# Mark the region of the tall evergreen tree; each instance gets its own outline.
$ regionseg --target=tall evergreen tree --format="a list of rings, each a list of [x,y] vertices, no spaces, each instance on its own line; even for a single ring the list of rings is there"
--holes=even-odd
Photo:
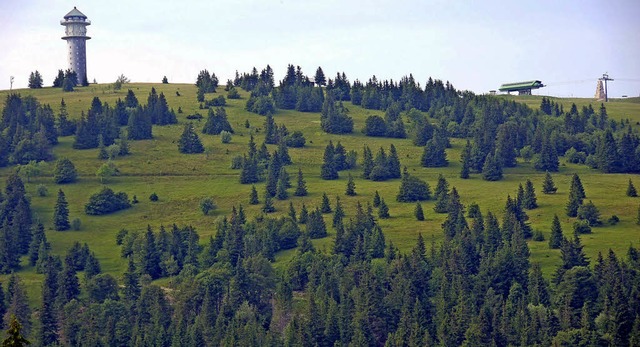
[[[631,179],[629,179],[628,184],[627,190],[626,191],[626,195],[629,197],[637,197],[638,195],[636,190]]]
[[[331,208],[329,199],[326,193],[323,193],[321,207],[320,209],[323,214],[330,213],[332,212],[332,208]]]
[[[536,159],[534,166],[536,170],[557,172],[559,167],[558,155],[554,144],[552,144],[548,136],[544,136],[542,140],[542,146],[539,155]]]
[[[275,208],[273,204],[272,198],[270,194],[265,192],[264,199],[264,204],[262,210],[265,213],[271,213],[275,212]]]
[[[308,194],[306,186],[306,183],[303,177],[303,174],[301,168],[299,168],[297,178],[297,182],[296,189],[294,193],[295,196],[305,196]]]
[[[387,159],[387,170],[390,178],[394,179],[395,178],[401,178],[401,174],[400,163],[398,156],[397,150],[393,144],[390,144],[389,155]]]
[[[446,213],[449,211],[447,210],[449,203],[449,185],[445,177],[441,173],[438,178],[438,181],[434,192],[434,196],[436,200],[436,203],[433,210],[437,213]]]
[[[257,191],[255,185],[252,185],[252,187],[249,200],[249,204],[251,205],[255,205],[259,204],[259,200]]]
[[[305,204],[303,202],[298,219],[298,223],[302,224],[306,224],[308,219],[308,211]]]
[[[483,179],[489,181],[497,181],[503,179],[503,174],[501,165],[499,161],[490,152],[486,157],[484,165],[482,169]]]
[[[425,146],[421,161],[423,167],[443,167],[448,166],[448,162],[446,156],[445,148],[438,140],[437,142],[435,138],[428,141]]]
[[[185,124],[185,126],[182,134],[178,142],[178,148],[181,153],[189,154],[198,153],[204,153],[204,147],[197,134],[195,131],[192,123]]]
[[[534,209],[538,207],[537,203],[537,199],[535,194],[535,190],[533,184],[530,179],[527,179],[525,186],[523,198],[522,203],[522,207],[529,210]]]
[[[355,183],[350,173],[348,176],[348,180],[345,193],[348,196],[355,196],[356,194],[355,187],[356,189]]]
[[[548,170],[547,172],[546,170],[545,178],[543,184],[542,192],[545,194],[552,194],[556,192],[557,188],[554,183],[551,175]]]
[[[379,207],[381,200],[381,198],[378,191],[376,190],[374,195],[373,202],[373,207]]]
[[[559,219],[557,215],[554,215],[553,222],[552,221],[551,231],[549,239],[549,248],[553,249],[557,249],[561,247],[563,238],[562,228],[561,227]]]
[[[339,178],[337,168],[334,161],[335,149],[331,140],[326,147],[323,158],[323,163],[321,169],[321,178],[325,180],[334,180]]]
[[[610,129],[607,129],[601,137],[596,150],[596,160],[598,169],[605,173],[616,173],[621,171],[622,167],[618,151],[617,144]]]
[[[64,231],[70,229],[69,217],[69,213],[68,204],[64,193],[61,188],[58,193],[56,204],[54,210],[54,229],[57,231]]]
[[[465,179],[469,178],[471,167],[471,149],[472,147],[469,140],[468,139],[461,155],[461,162],[462,164],[460,174],[460,178]]]
[[[58,319],[55,308],[56,296],[58,289],[58,271],[53,260],[48,260],[46,265],[44,281],[42,285],[42,307],[40,311],[39,320],[38,339],[41,345],[46,346],[52,345],[58,342]]]
[[[372,170],[373,170],[374,164],[373,157],[372,153],[370,149],[367,145],[364,145],[363,150],[363,164],[362,162],[363,170],[363,177],[366,179],[370,179],[370,175]]]
[[[425,219],[425,218],[422,206],[421,206],[420,202],[417,202],[414,211],[414,213],[416,220],[420,221],[424,221]]]
[[[387,219],[390,218],[389,209],[385,201],[384,202],[384,198],[382,198],[380,202],[380,204],[378,208],[378,214],[379,218],[383,219]]]
[[[9,319],[9,326],[6,332],[7,337],[2,341],[2,346],[13,347],[18,347],[30,345],[30,341],[25,338],[22,333],[23,328],[21,324],[18,320],[15,315],[11,315]]]
[[[284,167],[282,167],[280,173],[278,176],[277,186],[275,195],[278,200],[286,200],[288,197],[287,187],[288,183],[288,176],[285,171]]]

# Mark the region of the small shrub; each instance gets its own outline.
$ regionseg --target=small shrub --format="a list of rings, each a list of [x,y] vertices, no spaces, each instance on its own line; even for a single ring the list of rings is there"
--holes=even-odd
[[[288,147],[296,148],[300,148],[305,146],[306,140],[302,132],[300,131],[294,131],[294,132],[287,136],[286,135],[285,142]]]
[[[220,134],[221,142],[224,144],[230,143],[232,138],[232,134],[230,132],[223,130]]]
[[[43,197],[47,196],[48,194],[48,190],[46,186],[42,184],[39,184],[36,189],[38,196]]]
[[[136,204],[139,203],[139,202],[136,195],[133,195],[132,202],[132,204]]]
[[[123,244],[124,239],[128,234],[128,230],[124,229],[122,229],[117,233],[116,238],[116,244],[119,246]]]
[[[228,93],[227,98],[230,99],[240,99],[240,95],[236,88],[231,88]]]
[[[200,208],[204,215],[209,215],[209,213],[216,209],[217,206],[215,205],[214,200],[210,197],[204,197],[200,202]]]
[[[608,224],[613,225],[614,225],[618,224],[620,220],[618,216],[617,215],[613,215],[607,220]]]
[[[157,202],[159,199],[158,195],[154,192],[149,196],[149,200],[153,202]]]
[[[480,216],[481,215],[480,210],[480,208],[478,204],[474,202],[475,203],[471,203],[468,208],[468,217],[471,218],[476,218]]]
[[[226,100],[224,96],[223,95],[219,95],[219,96],[211,100],[205,102],[205,106],[208,107],[215,107],[226,106]]]
[[[539,230],[535,230],[533,233],[533,237],[532,237],[534,241],[536,241],[540,242],[545,240],[544,234]]]
[[[204,117],[201,114],[197,113],[189,115],[186,116],[186,118],[190,120],[198,120],[198,121],[202,119]],[[180,112],[180,109],[179,110]]]
[[[241,169],[243,165],[244,158],[240,155],[237,155],[232,158],[230,169]]]
[[[81,220],[78,218],[76,218],[72,220],[71,224],[71,228],[75,231],[79,231],[81,227]]]
[[[590,234],[592,231],[588,221],[584,220],[582,220],[574,222],[573,226],[574,228],[574,232],[577,234]]]
[[[99,192],[94,194],[90,197],[89,201],[85,206],[85,213],[89,215],[102,215],[112,213],[120,210],[127,209],[131,207],[127,194],[123,192],[114,193],[110,188],[105,187]]]

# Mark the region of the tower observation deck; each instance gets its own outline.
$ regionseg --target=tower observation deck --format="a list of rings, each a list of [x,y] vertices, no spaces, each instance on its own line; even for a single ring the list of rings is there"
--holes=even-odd
[[[86,40],[90,40],[90,37],[86,36],[87,29],[86,27],[91,24],[85,15],[74,7],[70,12],[66,14],[60,22],[61,25],[65,26],[65,35],[61,38],[67,41],[68,49],[68,57],[69,69],[77,73],[79,85],[88,85],[86,65]]]

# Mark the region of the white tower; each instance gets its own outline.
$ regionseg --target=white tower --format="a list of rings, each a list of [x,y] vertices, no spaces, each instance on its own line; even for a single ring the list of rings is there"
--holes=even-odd
[[[69,64],[69,69],[77,73],[78,85],[88,85],[86,69],[86,40],[90,39],[90,37],[86,36],[86,26],[90,25],[91,23],[86,16],[74,7],[70,12],[65,15],[60,23],[61,25],[65,26],[65,35],[61,38],[67,41],[69,52],[68,60]]]

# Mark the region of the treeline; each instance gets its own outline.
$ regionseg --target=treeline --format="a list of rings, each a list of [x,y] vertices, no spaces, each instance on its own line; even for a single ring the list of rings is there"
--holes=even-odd
[[[598,345],[633,346],[640,343],[640,252],[631,245],[624,260],[611,251],[592,261],[585,256],[579,234],[559,232],[560,264],[549,281],[544,278],[539,264],[529,262],[525,213],[521,210],[526,198],[507,199],[502,220],[489,210],[485,215],[476,204],[464,207],[454,186],[450,191],[439,182],[447,193],[442,245],[428,247],[420,234],[412,251],[404,255],[386,240],[369,203],[358,203],[354,211],[344,211],[339,199],[330,207],[325,195],[322,204],[303,217],[302,209],[276,219],[262,215],[248,221],[241,206],[219,222],[216,235],[200,246],[197,233],[192,227],[148,228],[145,232],[121,231],[116,240],[129,264],[119,284],[113,276],[100,274],[100,265],[87,247],[76,244],[63,260],[45,253],[47,262],[38,261],[45,276],[38,316],[30,313],[23,285],[15,274],[6,283],[8,303],[0,306],[7,327],[10,315],[16,315],[23,328],[23,335],[39,345],[62,344],[116,345],[281,346],[315,345],[391,346],[424,345],[468,346],[551,345]],[[336,236],[328,250],[318,252],[309,240],[314,235],[325,236],[327,228],[333,228]],[[277,251],[297,247],[294,257],[278,272],[271,266]],[[151,279],[173,276],[166,289],[151,283]],[[325,224],[323,214],[333,213],[333,222]],[[84,280],[80,280],[76,271],[84,271]]]

